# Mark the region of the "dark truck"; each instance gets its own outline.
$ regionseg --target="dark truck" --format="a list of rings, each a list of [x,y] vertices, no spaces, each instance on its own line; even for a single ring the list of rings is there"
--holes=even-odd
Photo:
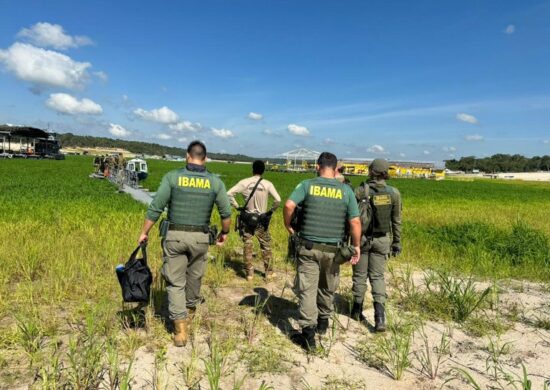
[[[1,149],[0,156],[10,158],[41,158],[64,159],[64,155],[60,153],[60,145],[56,137],[55,133],[51,133],[41,129],[30,127],[22,126],[0,125],[0,133]]]

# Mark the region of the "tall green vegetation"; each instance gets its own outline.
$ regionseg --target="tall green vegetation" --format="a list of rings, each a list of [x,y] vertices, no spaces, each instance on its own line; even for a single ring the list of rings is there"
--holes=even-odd
[[[95,147],[122,148],[134,153],[162,156],[167,155],[180,156],[184,157],[186,152],[184,147],[178,148],[152,143],[115,139],[104,137],[100,137],[76,135],[71,133],[58,134],[58,139],[63,147],[81,147],[85,148]],[[235,155],[223,153],[208,153],[212,159],[231,161],[252,161],[255,159],[248,156],[237,154]]]
[[[454,159],[445,161],[446,168],[453,170],[459,170],[469,172],[476,169],[485,172],[523,172],[550,171],[550,155],[538,156],[528,158],[521,155],[496,154],[492,156],[484,158],[477,158],[473,156],[463,157],[458,160]]]
[[[6,383],[21,370],[27,370],[27,377],[40,377],[46,389],[59,387],[59,381],[77,383],[81,386],[98,383],[100,372],[111,376],[111,383],[127,383],[129,376],[127,369],[134,352],[157,332],[164,344],[168,340],[161,321],[155,318],[146,335],[123,328],[116,315],[121,308],[120,290],[114,272],[115,265],[124,261],[134,248],[146,208],[126,194],[119,194],[109,182],[89,179],[88,175],[93,169],[91,157],[70,157],[64,161],[0,160],[0,203],[2,207],[0,222],[0,321],[3,325],[0,346],[1,383]],[[403,194],[404,254],[396,261],[456,273],[550,281],[550,206],[550,185],[546,183],[527,183],[492,181],[458,182],[396,179],[391,181]],[[448,302],[449,316],[459,321],[466,318],[481,305],[480,297],[468,284],[458,285],[443,272],[436,284],[432,284],[441,302]],[[242,245],[238,235],[232,233],[223,251],[212,248],[213,261],[205,277],[205,294],[219,292],[234,278],[233,262],[240,257],[233,254]],[[276,268],[292,273],[291,265],[286,263],[287,235],[282,222],[282,214],[279,210],[273,217],[271,230]],[[219,175],[228,188],[251,173],[251,165],[210,163],[208,169]],[[158,270],[162,264],[158,232],[155,228],[150,235],[149,263],[156,277],[154,304],[150,309],[156,309],[163,296]],[[267,172],[265,176],[274,183],[284,201],[299,182],[313,174]],[[142,185],[154,191],[167,171],[181,167],[181,163],[152,160],[149,164],[151,175]],[[406,361],[407,340],[395,340],[394,345],[386,344],[386,351],[403,351],[394,364],[396,376],[401,376]],[[216,388],[221,356],[215,348],[208,357],[211,385]],[[202,356],[197,353],[187,367],[187,381],[196,383]],[[257,316],[245,336],[239,323],[237,332],[253,343],[263,316]],[[94,326],[82,320],[97,307],[102,307],[101,318],[94,317]],[[122,351],[127,350],[126,356],[117,356],[113,346]],[[273,364],[257,352],[270,370]],[[358,185],[364,178],[352,177],[353,184]],[[96,345],[102,345],[101,360]],[[219,219],[215,213],[213,224]],[[58,375],[61,366],[63,375]]]

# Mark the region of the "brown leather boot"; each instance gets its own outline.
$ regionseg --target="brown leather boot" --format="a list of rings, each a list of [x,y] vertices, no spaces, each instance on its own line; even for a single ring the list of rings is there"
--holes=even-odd
[[[174,335],[173,339],[175,347],[182,347],[186,345],[188,337],[188,332],[189,318],[184,318],[186,319],[174,320]]]

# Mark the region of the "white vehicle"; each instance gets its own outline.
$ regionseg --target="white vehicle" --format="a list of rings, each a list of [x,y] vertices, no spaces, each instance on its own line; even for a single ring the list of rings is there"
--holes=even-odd
[[[130,172],[134,172],[137,174],[137,178],[140,180],[144,180],[147,178],[148,174],[148,168],[147,163],[144,159],[135,158],[130,160],[126,163],[125,171]]]

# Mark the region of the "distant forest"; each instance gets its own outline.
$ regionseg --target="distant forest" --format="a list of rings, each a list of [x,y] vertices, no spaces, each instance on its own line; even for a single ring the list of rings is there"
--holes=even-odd
[[[473,156],[463,157],[458,160],[454,159],[445,161],[445,168],[452,170],[470,172],[476,170],[489,173],[510,172],[525,172],[550,171],[550,156],[546,155],[542,156],[536,156],[529,158],[517,154],[513,155],[503,154],[496,154],[492,156],[484,158],[477,158]]]
[[[121,148],[137,154],[141,154],[156,155],[160,156],[169,155],[185,157],[186,152],[185,148],[171,147],[158,144],[135,141],[130,141],[103,137],[83,136],[69,133],[58,134],[57,137],[62,146],[69,147],[98,147]],[[238,161],[254,161],[255,158],[239,154],[214,153],[208,152],[209,158],[217,160]]]

